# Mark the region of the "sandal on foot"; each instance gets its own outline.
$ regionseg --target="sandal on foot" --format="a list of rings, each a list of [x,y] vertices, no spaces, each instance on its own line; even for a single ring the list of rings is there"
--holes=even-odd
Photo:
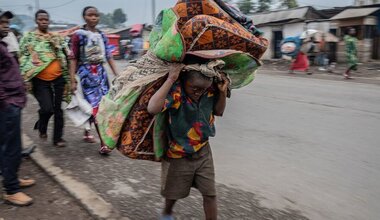
[[[99,152],[99,154],[106,156],[107,156],[113,151],[106,146],[101,146],[101,147],[98,152]]]
[[[66,141],[62,139],[60,141],[54,142],[54,146],[57,147],[61,148],[62,147],[66,147]]]
[[[92,135],[86,135],[84,136],[83,137],[83,141],[89,143],[96,143],[95,137]]]

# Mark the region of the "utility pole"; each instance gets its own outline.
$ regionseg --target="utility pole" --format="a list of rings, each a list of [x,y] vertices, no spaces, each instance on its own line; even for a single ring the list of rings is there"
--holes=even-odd
[[[35,9],[37,12],[40,8],[39,0],[35,0]]]
[[[152,24],[156,23],[155,22],[155,18],[156,14],[155,16],[156,9],[155,0],[151,0],[152,4],[151,2],[152,12]]]
[[[27,4],[26,6],[29,12],[31,17],[33,17],[33,6],[31,4]]]

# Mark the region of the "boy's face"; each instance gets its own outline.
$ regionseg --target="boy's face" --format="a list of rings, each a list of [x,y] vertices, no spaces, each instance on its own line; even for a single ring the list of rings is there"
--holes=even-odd
[[[9,26],[9,21],[8,17],[4,16],[3,16],[1,17],[0,18],[0,38],[3,38],[7,36],[9,31],[10,31]]]
[[[190,79],[185,82],[184,89],[187,96],[192,100],[196,102],[198,102],[201,97],[207,90],[212,84],[212,80],[207,80],[200,78],[194,78]]]

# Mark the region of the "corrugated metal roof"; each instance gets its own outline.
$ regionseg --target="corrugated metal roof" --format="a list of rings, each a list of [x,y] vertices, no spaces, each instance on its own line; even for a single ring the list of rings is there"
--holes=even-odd
[[[338,14],[331,18],[331,20],[345,19],[350,18],[360,17],[364,17],[369,15],[380,9],[379,7],[375,7],[373,8],[357,8],[347,9]]]
[[[264,13],[252,15],[251,17],[255,25],[263,24],[266,23],[277,22],[285,20],[300,19],[306,19],[306,14],[309,9],[309,7],[300,7],[300,8],[284,10],[275,11]]]

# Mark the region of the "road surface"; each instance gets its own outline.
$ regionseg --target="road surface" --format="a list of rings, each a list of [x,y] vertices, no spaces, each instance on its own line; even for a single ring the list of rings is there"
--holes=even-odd
[[[380,219],[380,86],[347,82],[285,76],[258,74],[255,82],[246,88],[234,91],[224,116],[217,123],[217,137],[212,141],[218,181],[230,185],[252,192],[263,197],[262,203],[267,207],[280,208],[290,207],[302,211],[311,219]]]

